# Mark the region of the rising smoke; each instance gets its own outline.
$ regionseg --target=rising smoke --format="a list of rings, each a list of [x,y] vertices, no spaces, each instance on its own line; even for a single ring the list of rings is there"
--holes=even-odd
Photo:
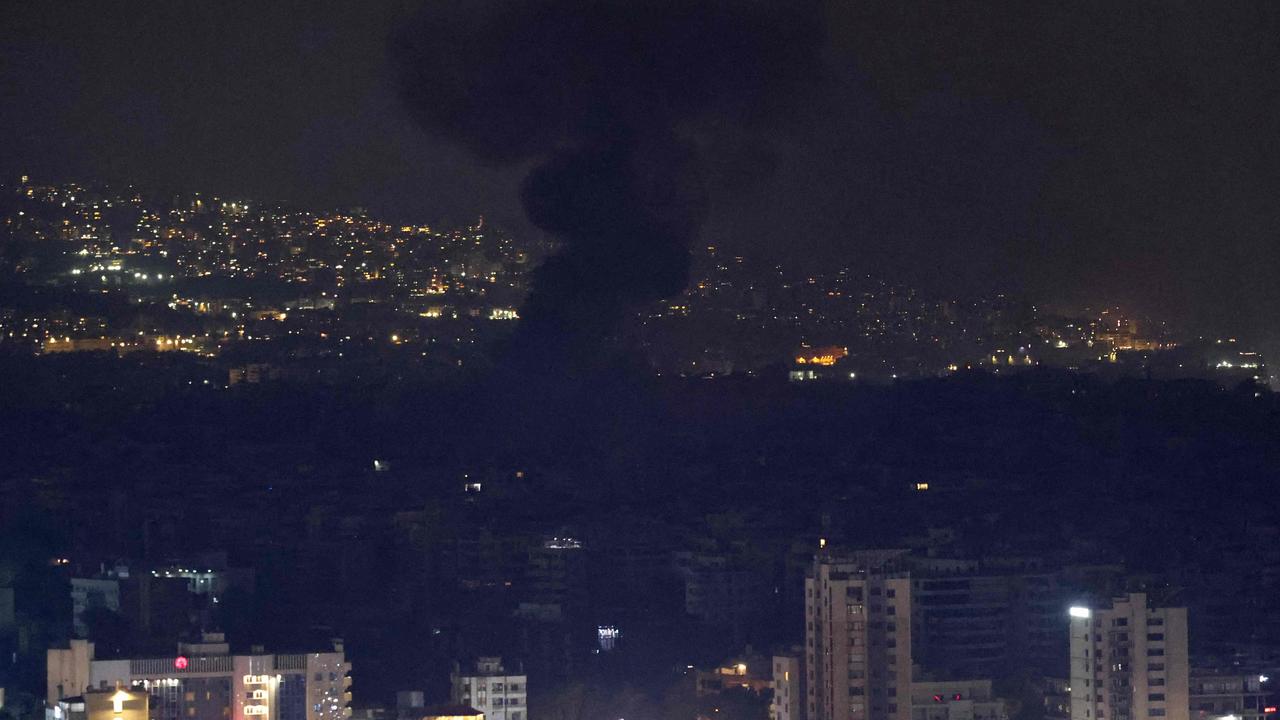
[[[816,74],[820,8],[809,0],[764,1],[634,0],[430,1],[392,43],[405,99],[412,114],[427,130],[457,141],[482,160],[495,164],[533,163],[522,189],[522,201],[531,222],[560,238],[562,248],[537,271],[517,338],[520,346],[569,349],[600,341],[630,309],[682,291],[689,278],[689,249],[708,210],[707,162],[744,145],[717,142],[718,134],[763,138],[770,122],[793,103]]]

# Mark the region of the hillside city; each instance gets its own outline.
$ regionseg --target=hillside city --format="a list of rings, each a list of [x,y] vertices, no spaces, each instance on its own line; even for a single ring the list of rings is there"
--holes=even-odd
[[[1279,408],[1263,357],[1244,339],[1188,337],[1173,325],[1107,308],[1060,313],[1009,295],[947,300],[845,268],[815,275],[699,247],[687,292],[634,313],[601,352],[627,358],[564,379],[513,372],[500,358],[550,241],[517,239],[479,219],[466,228],[385,224],[361,210],[319,212],[197,194],[166,196],[25,179],[0,193],[0,363],[6,379],[0,409],[0,717],[28,720],[771,720],[1275,720],[1280,672],[1280,531],[1274,489],[1280,464]]]
[[[191,353],[216,370],[215,384],[287,376],[302,380],[341,372],[344,364],[386,355],[439,372],[484,359],[517,319],[534,270],[555,246],[544,238],[517,240],[479,220],[465,228],[387,224],[360,209],[326,213],[197,194],[151,197],[136,190],[34,182],[23,178],[0,194],[0,269],[9,290],[0,293],[0,349],[22,353],[170,351]],[[971,299],[939,298],[846,268],[816,274],[768,265],[705,247],[695,251],[693,279],[685,294],[641,312],[618,333],[659,373],[706,377],[774,372],[798,381],[820,378],[879,382],[944,375],[978,368],[1000,373],[1041,366],[1121,376],[1210,379],[1225,385],[1272,380],[1257,349],[1232,337],[1188,337],[1161,320],[1136,317],[1112,306],[1053,313],[1026,299],[1000,294]]]

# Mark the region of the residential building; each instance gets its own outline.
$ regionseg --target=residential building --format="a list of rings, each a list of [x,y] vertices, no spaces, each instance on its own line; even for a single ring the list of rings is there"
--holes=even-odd
[[[1147,594],[1131,593],[1112,601],[1109,607],[1074,606],[1070,608],[1070,684],[1072,720],[1189,720],[1189,675],[1186,608],[1149,608]]]
[[[748,645],[743,655],[732,658],[711,670],[695,670],[695,693],[699,696],[716,695],[730,689],[745,689],[757,694],[773,689],[773,674],[767,658],[754,653]]]
[[[350,715],[350,668],[339,640],[332,650],[294,654],[264,654],[259,648],[250,654],[232,654],[221,634],[207,633],[201,643],[182,643],[173,657],[95,660],[93,643],[74,639],[68,649],[49,649],[47,659],[48,705],[53,708],[63,699],[85,695],[86,691],[111,689],[142,690],[149,694],[150,720],[346,720]]]
[[[396,696],[396,710],[395,717],[399,720],[419,720],[422,716],[426,705],[424,692],[419,690],[411,690],[409,691],[397,691]]]
[[[163,639],[176,640],[175,634],[185,631],[197,619],[201,604],[195,596],[204,594],[216,599],[217,594],[212,594],[214,573],[210,570],[197,576],[191,571],[176,568],[151,571],[133,571],[125,564],[117,564],[110,567],[102,566],[92,574],[71,578],[72,619],[74,635],[80,638],[88,637],[91,630],[89,621],[94,610],[104,610],[121,615],[137,633],[149,640]]]
[[[1043,698],[1043,715],[1046,720],[1070,720],[1071,714],[1071,697],[1069,681],[1061,678],[1042,677],[1035,683]]]
[[[909,574],[898,565],[906,551],[893,550],[865,551],[838,555],[825,550],[817,555],[806,582],[806,652],[805,665],[808,720],[909,720],[911,716],[911,586]]]
[[[83,638],[88,636],[89,628],[89,619],[93,610],[100,609],[116,613],[120,613],[120,581],[114,577],[88,578],[74,577],[70,579],[71,588],[73,632],[76,637]]]
[[[1189,685],[1190,715],[1192,720],[1265,720],[1268,715],[1275,716],[1275,709],[1268,710],[1267,700],[1269,688],[1265,686],[1270,679],[1267,675],[1258,673],[1223,672],[1194,669],[1190,675]]]
[[[913,659],[922,666],[948,677],[988,677],[1005,675],[1029,668],[1044,672],[1057,669],[1066,639],[1066,624],[1062,621],[1061,610],[1066,603],[1067,593],[1054,574],[1029,572],[994,573],[980,569],[977,564],[948,572],[921,567],[922,560],[912,559],[912,625]]]
[[[1009,720],[1009,709],[1006,700],[993,696],[991,680],[986,679],[974,680],[928,681],[913,682],[911,695],[912,711],[912,720]]]
[[[519,666],[508,672],[500,657],[480,657],[474,664],[473,668],[464,673],[460,665],[456,663],[451,678],[452,691],[450,700],[456,705],[468,706],[482,713],[487,720],[527,720],[527,677]]]
[[[767,610],[770,597],[767,579],[761,572],[759,563],[743,556],[730,553],[699,553],[683,551],[675,553],[675,566],[685,585],[685,612],[690,616],[715,625],[739,628],[759,619]]]
[[[585,553],[579,540],[571,537],[554,537],[544,540],[543,544],[528,548],[528,559],[525,571],[525,601],[540,605],[557,605],[564,612],[581,608],[585,603],[587,583]]]
[[[770,715],[771,720],[805,720],[806,698],[803,670],[804,652],[798,647],[792,652],[773,656],[772,664],[774,693],[771,704]]]

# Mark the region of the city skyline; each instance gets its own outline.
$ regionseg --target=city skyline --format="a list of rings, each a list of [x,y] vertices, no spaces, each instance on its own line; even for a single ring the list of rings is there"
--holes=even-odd
[[[515,326],[541,260],[557,252],[555,244],[512,237],[481,218],[462,229],[385,223],[360,208],[327,212],[193,193],[144,194],[136,189],[38,183],[27,177],[7,189],[2,209],[8,240],[3,266],[30,289],[56,287],[70,293],[35,314],[14,296],[0,328],[0,341],[41,352],[139,348],[139,340],[121,336],[121,323],[128,320],[150,344],[214,357],[237,340],[268,347],[281,341],[351,340],[329,323],[360,313],[360,306],[384,308],[368,340],[434,351],[433,343],[461,344],[443,321],[460,320],[468,335],[494,320]],[[1103,303],[1074,310],[1052,310],[1033,299],[996,292],[966,298],[941,296],[845,267],[816,272],[765,263],[708,246],[691,249],[691,281],[679,295],[634,308],[612,335],[620,350],[646,358],[657,372],[707,376],[769,372],[773,365],[792,364],[792,379],[839,378],[877,382],[974,370],[1009,371],[1040,366],[1097,372],[1215,379],[1226,385],[1251,378],[1264,385],[1274,380],[1250,338],[1197,337],[1163,320],[1140,317]],[[58,319],[96,294],[126,302],[153,308],[151,325],[81,308],[78,318]],[[473,356],[489,353],[496,334],[466,340]],[[276,352],[271,376],[290,371]]]
[[[1271,0],[1133,0],[1077,5],[995,0],[958,4],[879,0],[227,0],[12,2],[0,24],[0,568],[0,720],[1280,720],[1280,42],[1280,5]]]
[[[996,282],[1073,305],[1102,294],[1146,314],[1168,312],[1198,333],[1255,334],[1273,355],[1280,349],[1275,320],[1280,300],[1268,278],[1277,273],[1274,211],[1264,199],[1277,193],[1274,99],[1276,50],[1255,39],[1275,32],[1280,19],[1267,3],[1238,3],[1227,9],[1139,2],[1125,11],[1034,11],[1016,2],[942,14],[899,18],[884,3],[826,8],[817,96],[807,97],[760,151],[743,152],[753,136],[729,131],[708,170],[714,182],[703,242],[786,262],[853,264],[943,293],[980,291]],[[455,145],[414,126],[399,99],[386,40],[412,22],[413,4],[392,0],[356,7],[323,2],[296,16],[283,5],[210,7],[194,3],[116,5],[109,10],[66,4],[25,4],[3,31],[5,106],[0,129],[16,141],[0,167],[6,176],[72,177],[278,198],[318,206],[369,205],[392,219],[431,217],[459,225],[482,213],[521,236],[531,229],[518,204],[521,169],[499,169],[470,159]],[[1057,82],[1040,83],[1026,71],[1037,64],[1053,69]],[[948,68],[929,52],[931,47],[958,59]]]

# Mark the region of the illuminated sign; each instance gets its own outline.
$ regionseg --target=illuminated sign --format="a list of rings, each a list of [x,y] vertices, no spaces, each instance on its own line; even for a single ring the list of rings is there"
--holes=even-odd
[[[174,661],[174,668],[181,670],[187,669],[189,663],[187,658],[184,656],[178,656]]]
[[[246,675],[242,677],[244,685],[267,684],[269,681],[269,675]]]
[[[1074,606],[1069,609],[1069,615],[1074,618],[1082,618],[1086,619],[1092,616],[1089,608],[1077,606]]]
[[[244,714],[247,716],[266,716],[269,712],[268,707],[260,705],[249,705],[244,708]]]

